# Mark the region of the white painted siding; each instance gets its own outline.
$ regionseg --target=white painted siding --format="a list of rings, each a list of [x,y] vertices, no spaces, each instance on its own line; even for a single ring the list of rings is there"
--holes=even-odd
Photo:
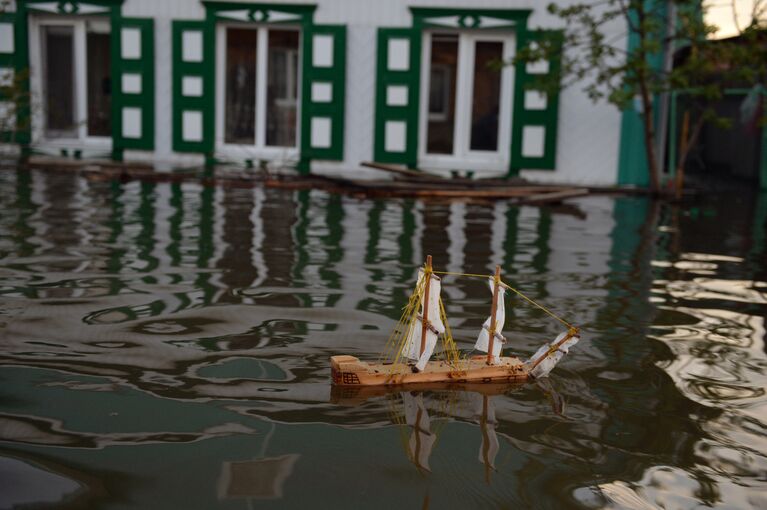
[[[154,162],[160,170],[167,170],[178,165],[201,165],[204,161],[202,155],[173,153],[172,148],[172,35],[171,20],[204,19],[205,10],[201,2],[194,0],[126,0],[123,5],[123,16],[128,17],[148,17],[154,19],[155,33],[155,141]],[[125,160],[146,160],[148,152],[126,151]]]
[[[284,0],[283,4],[317,4],[314,20],[318,24],[341,24],[347,26],[347,72],[345,106],[344,158],[342,162],[315,162],[312,169],[319,173],[352,174],[356,177],[379,177],[377,172],[360,168],[359,162],[373,159],[374,111],[376,88],[375,80],[377,59],[376,44],[378,27],[410,27],[412,22],[409,7],[513,9],[531,9],[530,28],[559,28],[558,20],[545,11],[545,2],[537,0]],[[613,185],[617,179],[621,116],[616,108],[602,103],[595,105],[579,89],[565,90],[560,97],[556,171],[522,171],[523,176],[538,181]],[[125,0],[122,7],[124,17],[153,17],[155,28],[155,151],[151,155],[159,168],[169,168],[173,165],[201,164],[203,160],[201,155],[180,154],[172,152],[172,59],[171,20],[200,20],[205,18],[205,8],[199,0]],[[621,21],[615,21],[618,48],[626,44],[619,34],[625,31]],[[126,159],[146,159],[150,153],[126,151]]]

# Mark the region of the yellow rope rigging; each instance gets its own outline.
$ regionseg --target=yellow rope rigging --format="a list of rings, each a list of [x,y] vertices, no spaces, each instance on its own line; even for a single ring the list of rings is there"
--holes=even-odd
[[[397,372],[402,363],[406,362],[405,355],[406,344],[411,332],[417,327],[417,320],[425,288],[426,278],[432,274],[489,279],[495,278],[491,275],[428,270],[422,273],[414,289],[402,311],[400,319],[388,339],[385,347],[379,358],[379,362],[391,362],[390,369],[392,373]],[[442,336],[442,351],[436,355],[456,370],[460,369],[461,358],[446,316],[444,304],[440,296],[439,301],[440,316],[445,327],[445,332]],[[541,310],[567,327],[572,335],[579,329],[547,308],[501,280],[500,285],[513,292],[530,304]]]
[[[573,325],[560,317],[544,306],[538,303],[502,280],[501,285],[519,296],[534,306],[540,309],[564,325],[569,329],[577,329]],[[445,275],[469,277],[484,278],[493,278],[493,275],[487,275],[464,273],[441,271],[432,271],[436,274],[441,274]]]

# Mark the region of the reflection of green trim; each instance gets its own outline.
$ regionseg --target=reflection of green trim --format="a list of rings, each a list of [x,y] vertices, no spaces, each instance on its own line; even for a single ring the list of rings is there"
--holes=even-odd
[[[301,98],[301,162],[299,166],[303,172],[308,171],[309,159],[342,160],[344,149],[344,116],[346,71],[346,27],[341,25],[313,25],[310,20],[303,25]],[[321,34],[333,36],[333,66],[328,68],[319,68],[314,66],[312,60],[313,36]],[[331,119],[331,143],[329,148],[312,148],[311,143],[311,121],[312,117],[327,117]],[[326,82],[332,85],[332,101],[325,103],[312,102],[312,83]]]
[[[296,201],[296,220],[292,228],[293,234],[294,244],[296,248],[294,263],[291,273],[292,282],[303,282],[304,271],[308,264],[309,258],[306,247],[308,240],[307,232],[309,223],[308,214],[310,199],[310,190],[300,190],[295,193]],[[308,306],[311,304],[305,301],[304,306]],[[300,299],[303,301],[305,296],[301,295]]]
[[[320,237],[321,241],[324,246],[327,259],[319,271],[320,275],[327,289],[342,289],[341,276],[336,269],[344,257],[342,242],[345,233],[342,224],[344,217],[344,212],[341,194],[331,194],[326,196],[327,201],[324,207],[325,213],[325,223],[327,226],[327,235]],[[326,306],[333,306],[341,297],[340,293],[328,295]]]
[[[32,173],[25,169],[17,168],[15,172],[16,179],[15,186],[16,203],[12,206],[18,213],[16,220],[12,223],[13,227],[9,232],[12,232],[11,238],[13,239],[17,256],[24,258],[31,256],[35,253],[37,246],[32,240],[36,238],[31,219],[37,212],[41,204],[36,203],[33,199],[32,194]],[[26,286],[26,291],[33,290]]]
[[[153,150],[155,139],[154,121],[155,117],[154,42],[154,20],[150,18],[120,18],[119,12],[113,11],[112,26],[112,111],[113,153],[117,156],[121,156],[122,150],[127,149]],[[121,32],[122,28],[138,28],[141,32],[141,58],[134,60],[126,60],[122,58],[121,43]],[[141,137],[137,139],[124,138],[122,132],[122,111],[124,107],[140,107],[142,118]],[[122,77],[124,73],[135,73],[141,75],[141,94],[127,94],[122,91]]]
[[[537,236],[536,243],[538,250],[531,260],[531,267],[535,270],[537,274],[546,274],[551,253],[550,242],[552,219],[552,214],[550,208],[541,208],[537,228]],[[536,296],[541,299],[547,297],[545,284],[542,280],[539,292]]]
[[[760,167],[760,189],[767,192],[767,125],[763,125],[761,128],[761,144]],[[763,98],[763,104],[767,102],[767,98]]]
[[[365,264],[372,265],[379,263],[378,250],[378,246],[381,236],[381,216],[386,207],[386,203],[382,200],[373,200],[372,206],[369,212],[367,224],[368,238],[366,245],[365,258]],[[381,279],[377,272],[372,275],[372,281],[376,282]]]
[[[182,261],[181,250],[181,243],[183,239],[182,230],[182,226],[184,219],[184,195],[180,182],[173,182],[169,184],[170,190],[170,194],[169,205],[173,212],[168,219],[168,232],[170,240],[166,249],[167,254],[170,258],[170,266],[175,268],[180,266]]]
[[[753,261],[761,261],[765,260],[765,252],[767,252],[767,192],[763,191],[755,195],[754,214],[754,220],[752,228],[752,246],[750,252],[750,259]]]
[[[514,270],[514,257],[517,252],[518,236],[519,206],[507,205],[506,218],[506,229],[504,241],[504,250],[503,269],[505,273],[512,273]]]
[[[140,187],[140,195],[139,206],[136,211],[140,228],[137,232],[134,241],[139,259],[146,264],[141,270],[141,272],[152,273],[159,265],[159,259],[152,255],[155,248],[156,239],[155,238],[155,207],[156,201],[155,188],[155,184],[151,182],[141,182]]]
[[[415,212],[415,201],[412,199],[406,199],[398,204],[402,210],[402,231],[397,242],[400,248],[399,264],[402,269],[400,276],[396,283],[405,283],[410,281],[414,254],[413,239],[416,227]],[[420,261],[415,263],[420,265]]]
[[[203,186],[200,191],[199,218],[199,227],[198,248],[197,267],[200,269],[209,269],[211,261],[215,252],[214,244],[215,240],[214,224],[215,218],[215,205],[214,201],[216,189],[211,186]],[[203,296],[202,303],[195,303],[198,305],[202,305],[206,306],[212,304],[217,291],[216,285],[210,282],[215,273],[203,271],[198,273],[194,285],[203,291]]]

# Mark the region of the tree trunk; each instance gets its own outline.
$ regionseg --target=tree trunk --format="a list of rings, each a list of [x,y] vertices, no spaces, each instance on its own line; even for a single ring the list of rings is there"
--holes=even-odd
[[[643,111],[642,116],[644,131],[645,145],[645,149],[648,167],[650,186],[651,191],[657,193],[660,189],[660,180],[659,175],[660,173],[656,156],[656,150],[655,146],[656,142],[653,122],[654,118],[654,109],[650,95],[644,82],[644,77],[640,77],[640,87]]]

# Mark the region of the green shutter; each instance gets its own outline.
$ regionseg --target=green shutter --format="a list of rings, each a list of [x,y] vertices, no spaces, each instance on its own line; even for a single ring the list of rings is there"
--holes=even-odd
[[[304,29],[302,50],[303,54],[301,117],[301,153],[302,165],[305,169],[310,159],[343,160],[344,154],[344,119],[346,60],[346,27],[338,25],[315,25],[307,24]]]
[[[528,71],[528,67],[520,62],[516,67],[515,93],[512,126],[511,173],[516,174],[521,169],[539,169],[554,170],[556,165],[556,157],[559,92],[550,88],[545,96],[545,105],[532,87],[538,75]],[[520,33],[519,47],[541,41],[546,38],[548,43],[552,45],[554,58],[548,61],[548,75],[559,76],[560,64],[559,56],[562,46],[562,33],[557,31],[535,30]]]
[[[417,167],[418,128],[421,38],[419,30],[398,28],[378,28],[376,98],[374,156],[375,161],[383,163],[400,163],[413,167]]]
[[[126,18],[118,18],[112,29],[112,88],[113,94],[112,115],[113,149],[116,155],[124,149],[154,150],[154,132],[155,104],[154,55],[154,24],[152,19]]]
[[[172,30],[172,38],[173,68],[172,72],[173,122],[173,150],[179,152],[198,152],[212,154],[214,142],[214,57],[213,32],[206,21],[173,21]]]
[[[5,142],[25,144],[30,143],[29,86],[29,82],[26,13],[23,6],[19,6],[19,12],[13,13],[0,13],[0,81],[0,141]]]

